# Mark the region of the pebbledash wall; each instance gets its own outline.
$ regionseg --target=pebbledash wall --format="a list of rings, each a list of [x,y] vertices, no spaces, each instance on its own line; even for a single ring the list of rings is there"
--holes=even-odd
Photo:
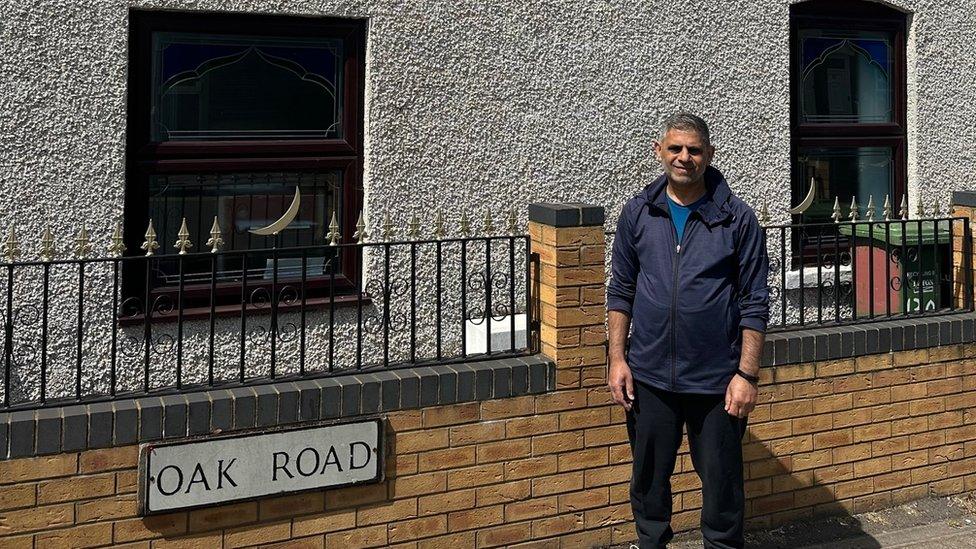
[[[530,234],[541,263],[532,276],[541,320],[541,355],[518,360],[498,360],[464,366],[427,368],[226,391],[0,415],[0,433],[8,459],[0,461],[0,547],[235,547],[260,545],[298,547],[587,547],[634,540],[628,491],[631,464],[622,408],[611,404],[605,385],[604,270],[603,211],[597,207],[534,205],[530,210]],[[932,495],[976,490],[976,314],[955,315],[770,335],[764,351],[760,403],[752,414],[744,446],[750,527],[766,526],[817,515],[867,511]],[[387,421],[386,479],[379,484],[304,493],[140,518],[136,500],[137,442],[330,418],[346,419],[380,414]],[[702,496],[688,454],[682,451],[673,479],[676,529],[696,527]]]

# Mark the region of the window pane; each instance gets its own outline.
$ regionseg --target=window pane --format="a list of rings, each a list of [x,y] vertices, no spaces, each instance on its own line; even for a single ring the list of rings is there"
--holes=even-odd
[[[339,137],[341,132],[342,42],[336,39],[267,37],[176,33],[153,33],[153,80],[152,137],[154,141],[185,140],[260,139],[318,139]]]
[[[833,31],[814,29],[799,30],[799,57],[800,75],[798,83],[800,122],[807,123],[882,123],[892,121],[891,52],[891,33],[871,31]]]
[[[329,223],[334,209],[340,224],[342,219],[341,200],[341,170],[313,173],[289,173],[275,172],[259,173],[158,175],[150,177],[150,212],[161,246],[168,248],[165,253],[171,253],[182,219],[186,218],[194,251],[204,251],[214,217],[220,226],[224,243],[222,250],[239,250],[275,247],[274,237],[253,235],[250,230],[267,226],[281,217],[292,203],[297,186],[300,191],[300,205],[296,218],[278,235],[277,248],[326,244]],[[239,255],[218,256],[217,281],[238,281],[244,271],[249,279],[271,280],[273,271],[270,253],[248,254],[247,264],[243,266]],[[279,252],[278,279],[301,277],[300,253]],[[187,261],[185,275],[188,283],[210,280],[210,260]],[[324,275],[325,251],[320,249],[317,255],[308,255],[306,273],[308,277]],[[178,282],[175,262],[160,261],[160,272],[156,273],[163,284],[174,284]]]
[[[830,222],[835,197],[839,198],[845,220],[849,214],[849,207],[852,197],[856,196],[860,209],[860,219],[867,218],[866,207],[870,197],[874,197],[875,219],[881,219],[884,197],[892,193],[893,173],[893,149],[886,147],[859,147],[839,148],[801,148],[798,152],[796,168],[794,172],[797,176],[794,182],[794,203],[799,203],[807,194],[812,179],[816,188],[816,199],[803,216],[803,222],[808,223]],[[898,203],[898,197],[891,197],[892,203]]]

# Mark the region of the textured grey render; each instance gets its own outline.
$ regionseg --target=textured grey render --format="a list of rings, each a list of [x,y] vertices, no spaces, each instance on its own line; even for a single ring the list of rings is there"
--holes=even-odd
[[[676,109],[692,110],[709,120],[717,151],[715,165],[724,171],[734,190],[753,206],[766,199],[774,221],[785,221],[789,200],[789,85],[788,0],[692,1],[349,1],[0,1],[0,229],[16,224],[26,256],[36,258],[40,231],[48,224],[62,240],[60,253],[83,222],[88,225],[98,250],[105,250],[112,227],[122,216],[124,188],[128,11],[129,7],[369,18],[366,71],[365,195],[368,219],[379,221],[386,213],[402,228],[412,214],[443,209],[453,232],[462,206],[477,220],[489,208],[499,216],[513,206],[524,224],[529,202],[582,202],[607,206],[607,226],[612,228],[622,204],[658,173],[649,151],[660,119]],[[920,195],[946,209],[950,191],[971,189],[976,91],[970,83],[976,62],[970,51],[976,30],[976,5],[972,0],[904,1],[891,3],[911,14],[908,41],[909,194],[913,203]],[[75,291],[75,277],[65,273],[52,278],[56,294],[67,300]],[[51,344],[69,354],[74,347],[69,334]],[[51,378],[66,388],[73,386],[68,369]],[[176,235],[160,235],[160,244],[171,247]],[[190,235],[199,247],[206,235]],[[97,331],[85,337],[104,341]]]

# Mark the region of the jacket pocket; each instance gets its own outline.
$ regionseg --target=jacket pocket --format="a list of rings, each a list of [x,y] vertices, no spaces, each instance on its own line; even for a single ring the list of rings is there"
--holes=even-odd
[[[628,363],[636,376],[650,377],[656,379],[664,380],[670,377],[664,374],[669,366],[670,347],[669,340],[670,329],[670,309],[659,305],[639,292],[635,297],[631,327],[630,346],[628,352]]]
[[[732,312],[725,300],[720,300],[709,308],[679,311],[677,315],[676,332],[676,376],[678,385],[686,387],[700,387],[704,389],[713,389],[720,385],[728,374],[733,363],[735,339],[729,335],[735,333],[730,325]]]

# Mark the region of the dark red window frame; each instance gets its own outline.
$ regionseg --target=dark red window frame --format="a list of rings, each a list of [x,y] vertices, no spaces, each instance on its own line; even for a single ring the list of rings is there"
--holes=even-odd
[[[366,20],[356,19],[280,16],[256,14],[150,11],[130,10],[126,159],[126,191],[124,205],[124,239],[130,254],[138,254],[149,219],[149,176],[159,174],[281,171],[308,172],[332,169],[343,169],[340,230],[343,242],[352,242],[356,219],[363,203],[362,170],[363,166],[364,83]],[[154,32],[178,32],[216,34],[328,37],[343,40],[342,138],[331,139],[153,142],[150,131],[152,94],[152,37]],[[361,265],[354,249],[346,247],[340,257],[341,272],[336,273],[335,293],[351,293],[359,283]],[[144,291],[144,273],[130,267],[123,274],[123,293],[137,296]],[[219,283],[216,287],[219,303],[227,305],[240,298],[235,284]],[[193,307],[193,295],[210,295],[201,288],[186,287],[187,306]],[[328,285],[310,278],[309,288],[327,292]],[[168,247],[171,235],[161,236],[159,245]],[[257,288],[263,284],[248,282],[248,288]],[[154,292],[173,291],[155,287]],[[195,242],[198,251],[204,242]]]
[[[891,147],[893,154],[893,182],[891,199],[896,209],[906,191],[907,90],[906,67],[906,18],[903,13],[879,3],[857,0],[811,0],[790,5],[790,32],[791,192],[793,204],[799,203],[808,191],[808,182],[799,180],[793,171],[797,165],[798,150],[811,147]],[[798,64],[799,30],[806,28],[822,28],[844,30],[879,30],[893,33],[892,51],[893,55],[891,84],[893,88],[892,107],[892,123],[800,123],[798,90],[799,68]],[[815,247],[794,237],[794,257],[816,257]],[[794,216],[794,223],[800,222],[800,216]],[[845,216],[848,204],[843,204]]]

